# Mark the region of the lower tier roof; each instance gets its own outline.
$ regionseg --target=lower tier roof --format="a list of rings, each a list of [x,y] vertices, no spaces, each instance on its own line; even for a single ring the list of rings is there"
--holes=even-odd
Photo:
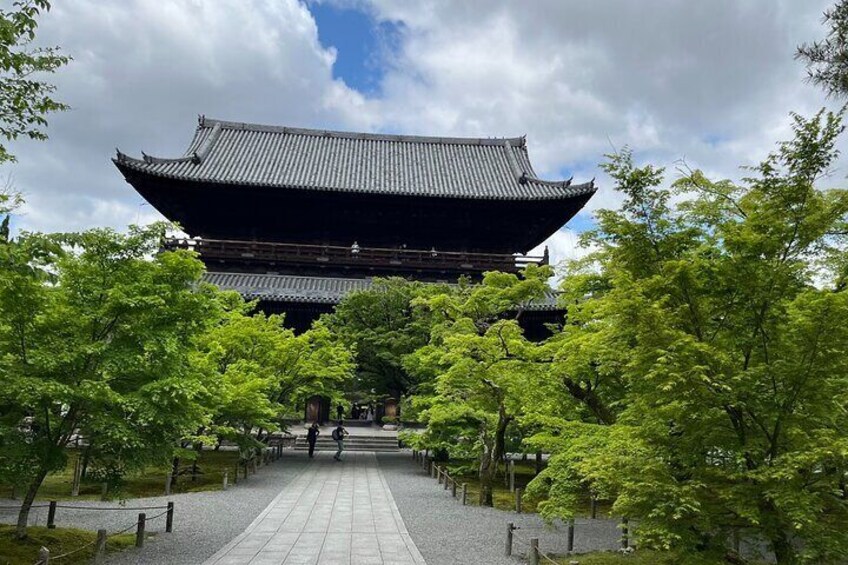
[[[338,304],[344,296],[352,292],[369,289],[373,282],[371,278],[338,278],[330,277],[220,272],[207,272],[204,276],[204,281],[214,285],[220,289],[236,291],[246,299],[270,302],[283,302],[307,304]],[[528,311],[554,311],[559,309],[556,291],[550,290],[544,297],[525,306]]]

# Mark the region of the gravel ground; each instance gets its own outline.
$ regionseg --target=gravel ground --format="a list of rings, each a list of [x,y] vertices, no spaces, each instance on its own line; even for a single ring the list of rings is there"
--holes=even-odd
[[[195,565],[202,562],[243,531],[277,494],[303,470],[308,460],[305,453],[284,451],[284,458],[260,469],[246,481],[240,479],[238,485],[225,491],[177,494],[171,496],[127,500],[126,508],[149,506],[163,506],[171,499],[175,504],[174,528],[171,534],[164,533],[165,516],[147,522],[147,531],[158,532],[141,550],[134,549],[111,556],[107,563],[118,565],[142,564]],[[58,508],[56,518],[57,526],[70,526],[93,530],[104,528],[111,532],[121,530],[137,521],[138,511],[89,511]],[[46,525],[47,507],[31,510],[30,525]],[[65,501],[59,503],[92,507],[117,506],[116,502]],[[15,523],[17,512],[0,509],[0,523]],[[20,501],[0,499],[0,506],[17,505]],[[159,514],[163,510],[145,510],[148,516]]]
[[[566,554],[566,528],[561,525],[552,529],[546,527],[536,515],[519,514],[474,506],[463,506],[413,462],[409,452],[396,453],[381,453],[377,455],[380,466],[404,521],[415,543],[429,565],[481,564],[502,565],[515,565],[521,561],[520,557],[504,557],[506,524],[513,521],[520,529],[515,532],[516,539],[538,537],[540,549],[546,553]],[[617,520],[601,519],[577,519],[575,529],[575,552],[619,549],[620,532]],[[523,556],[525,549],[519,542],[514,547],[514,555]]]

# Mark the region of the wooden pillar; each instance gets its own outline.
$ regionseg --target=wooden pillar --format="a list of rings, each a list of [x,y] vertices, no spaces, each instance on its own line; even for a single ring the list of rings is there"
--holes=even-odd
[[[539,565],[539,561],[540,557],[538,548],[539,542],[539,538],[530,538],[529,563],[531,565]]]
[[[139,548],[143,547],[145,534],[146,514],[144,513],[139,513],[138,517],[136,537],[135,546]]]
[[[174,504],[174,502],[170,501],[167,503],[166,522],[166,530],[165,528],[166,533],[171,533],[173,528]]]
[[[55,529],[55,518],[57,502],[54,500],[50,500],[49,505],[47,523],[47,529]]]
[[[97,537],[95,545],[95,550],[93,563],[97,564],[102,564],[105,556],[105,551],[107,535],[107,530],[103,529],[99,529],[97,532]]]

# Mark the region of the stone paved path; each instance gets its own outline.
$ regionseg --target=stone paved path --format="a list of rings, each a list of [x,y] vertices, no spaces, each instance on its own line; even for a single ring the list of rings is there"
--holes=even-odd
[[[421,565],[425,563],[407,530],[373,452],[347,453],[343,462],[333,461],[331,452],[318,453],[311,464],[281,492],[244,532],[206,561],[206,565],[294,565],[307,564],[330,565]]]

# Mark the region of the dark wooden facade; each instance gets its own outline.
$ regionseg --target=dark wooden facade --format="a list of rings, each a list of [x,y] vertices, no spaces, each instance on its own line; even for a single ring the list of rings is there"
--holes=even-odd
[[[320,314],[331,310],[347,292],[367,287],[374,276],[399,276],[415,280],[452,282],[462,275],[477,279],[490,270],[517,272],[525,263],[547,263],[547,257],[524,256],[567,222],[595,192],[594,183],[572,184],[571,180],[549,181],[537,178],[530,164],[524,138],[447,138],[332,132],[209,120],[201,117],[195,137],[181,158],[133,158],[119,152],[114,162],[127,181],[167,219],[177,222],[192,237],[167,241],[166,247],[188,247],[198,252],[208,269],[207,279],[223,288],[237,290],[269,312],[286,312],[288,324],[302,331]],[[545,323],[563,319],[554,296],[528,308],[522,319],[529,333],[542,335]]]

